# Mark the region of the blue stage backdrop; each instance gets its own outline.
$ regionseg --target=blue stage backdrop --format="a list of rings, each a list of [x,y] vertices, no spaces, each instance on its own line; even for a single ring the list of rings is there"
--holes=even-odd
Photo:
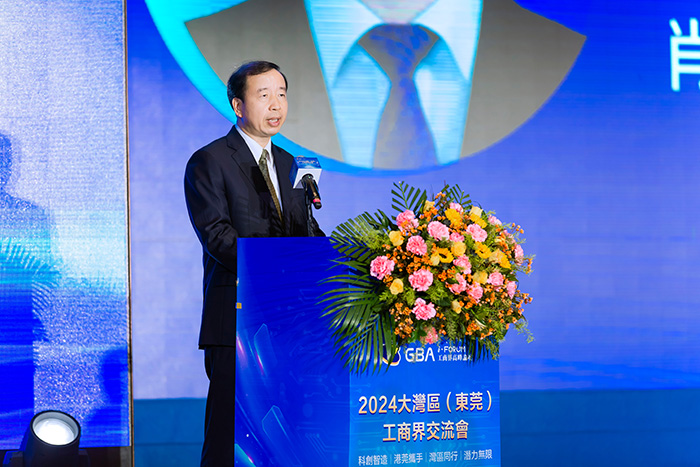
[[[201,250],[186,216],[182,185],[185,162],[196,149],[229,131],[232,115],[225,96],[224,80],[241,61],[251,59],[277,60],[289,80],[289,118],[275,142],[296,155],[318,156],[325,170],[319,182],[325,207],[315,214],[326,233],[350,217],[379,208],[389,210],[391,184],[399,179],[436,192],[444,183],[459,184],[478,204],[525,228],[525,253],[535,255],[532,274],[520,284],[535,300],[525,309],[536,341],[529,344],[514,332],[501,348],[500,387],[502,391],[700,389],[700,305],[694,273],[700,258],[700,157],[700,70],[697,2],[678,1],[439,0],[395,3],[360,0],[297,0],[199,1],[129,0],[130,137],[133,230],[134,388],[136,399],[205,398],[206,384],[201,353],[196,348],[201,306]],[[403,55],[398,50],[405,39],[416,45]],[[398,76],[405,85],[391,85]]]
[[[125,95],[124,8],[122,0],[102,0],[83,3],[67,0],[46,1],[3,1],[0,14],[0,224],[0,449],[17,449],[33,414],[46,409],[62,410],[75,416],[82,425],[81,447],[130,445],[128,346],[129,337]]]
[[[510,95],[508,101],[482,102],[475,93],[482,57],[475,53],[472,92],[445,93],[445,101],[470,96],[466,131],[450,131],[441,139],[439,99],[420,100],[424,115],[436,114],[430,128],[438,145],[463,148],[460,159],[436,159],[417,169],[375,170],[345,154],[355,151],[334,136],[336,151],[320,151],[326,132],[305,120],[323,104],[331,115],[352,119],[330,93],[324,57],[335,57],[339,50],[324,51],[321,31],[336,17],[355,37],[381,14],[359,1],[323,2],[338,10],[325,10],[314,2],[280,2],[277,7],[302,23],[283,27],[308,34],[308,43],[296,43],[298,35],[289,35],[293,51],[315,57],[307,68],[298,68],[296,55],[279,56],[289,44],[264,41],[268,27],[254,33],[240,27],[213,27],[212,21],[233,22],[237,9],[270,3],[263,0],[216,2],[147,2],[151,12],[135,0],[130,5],[130,80],[134,281],[136,397],[144,398],[204,396],[205,384],[200,357],[195,349],[201,297],[200,251],[185,212],[181,183],[185,162],[194,150],[228,131],[230,124],[222,78],[243,58],[277,58],[289,79],[290,114],[287,125],[300,135],[295,138],[284,132],[276,141],[295,154],[318,155],[325,169],[320,182],[325,207],[316,214],[326,232],[361,211],[388,208],[392,181],[403,180],[436,191],[446,182],[460,185],[472,198],[507,222],[514,221],[524,226],[527,253],[536,255],[533,274],[521,284],[535,298],[527,311],[536,340],[529,344],[515,334],[502,346],[501,389],[700,388],[700,317],[693,270],[699,259],[700,158],[698,62],[671,52],[698,49],[697,19],[700,15],[688,2],[518,2],[498,1],[495,13],[486,7],[459,13],[482,16],[478,39],[485,39],[488,17],[502,15],[524,19],[553,35],[528,41],[498,42],[483,61],[484,68],[519,67],[480,85],[487,96],[497,85]],[[348,75],[350,94],[364,92],[370,84]],[[423,74],[441,77],[438,58]],[[317,71],[323,78],[314,89],[304,89]],[[365,13],[341,18],[344,7]],[[542,74],[550,75],[549,88],[537,81]],[[165,42],[154,37],[152,21],[157,25]],[[476,105],[484,115],[469,122]],[[454,81],[465,73],[462,67],[451,75]],[[424,15],[446,3],[438,0]],[[458,53],[449,42],[436,44]],[[445,26],[437,22],[431,34]],[[259,17],[265,27],[268,14]]]

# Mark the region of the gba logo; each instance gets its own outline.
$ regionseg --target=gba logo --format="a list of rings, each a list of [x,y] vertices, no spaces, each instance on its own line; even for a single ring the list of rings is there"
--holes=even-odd
[[[414,347],[400,348],[398,351],[396,356],[390,365],[392,366],[396,366],[400,364],[402,360],[404,360],[409,363],[421,363],[430,361],[435,362],[434,349],[432,345],[427,347]],[[385,358],[383,363],[389,363]],[[404,355],[402,359],[402,351]]]
[[[450,164],[502,140],[532,116],[549,98],[565,78],[580,51],[586,37],[544,17],[524,9],[511,0],[492,2],[480,0],[416,0],[411,2],[367,0],[145,0],[163,40],[187,76],[210,103],[233,122],[235,118],[226,97],[225,83],[234,67],[254,56],[277,63],[288,79],[290,112],[282,134],[275,137],[275,142],[290,152],[323,158],[331,169],[351,172],[370,169],[414,171]]]

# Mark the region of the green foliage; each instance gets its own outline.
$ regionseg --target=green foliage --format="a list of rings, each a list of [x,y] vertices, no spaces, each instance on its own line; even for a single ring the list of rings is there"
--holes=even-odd
[[[326,306],[324,316],[331,317],[330,325],[332,336],[336,343],[336,354],[352,372],[361,373],[371,369],[376,370],[381,367],[386,348],[395,350],[396,346],[391,317],[385,308],[383,299],[389,298],[385,294],[381,294],[381,284],[369,275],[369,267],[370,259],[376,256],[388,239],[386,235],[394,226],[389,218],[383,212],[379,211],[373,215],[366,212],[339,225],[331,236],[331,243],[342,256],[338,263],[347,268],[348,273],[330,277],[326,282],[344,285],[324,294],[320,302]],[[393,358],[395,351],[388,356]]]
[[[418,190],[402,181],[398,183],[394,183],[394,189],[390,192],[393,196],[392,201],[392,207],[399,213],[409,210],[414,212],[418,212],[424,204],[427,199],[427,194],[425,190]]]
[[[371,214],[366,212],[339,225],[331,235],[331,242],[340,255],[337,263],[345,272],[329,277],[325,282],[339,285],[321,298],[326,317],[330,318],[330,329],[336,345],[336,354],[353,373],[377,372],[394,358],[400,346],[426,337],[426,330],[441,326],[451,344],[465,348],[469,359],[476,361],[498,355],[499,343],[505,336],[508,328],[501,318],[507,307],[511,321],[518,319],[516,328],[529,334],[522,314],[516,313],[513,305],[492,298],[491,304],[482,303],[460,313],[453,311],[452,305],[455,295],[442,280],[435,280],[426,292],[417,292],[406,283],[407,267],[405,250],[395,252],[388,234],[399,229],[395,222],[396,216],[389,217],[382,210]],[[433,209],[424,209],[428,197],[426,191],[417,189],[403,182],[393,184],[391,205],[397,214],[409,210],[422,217],[435,215]],[[390,254],[398,262],[394,274],[404,281],[403,291],[394,296],[389,289],[390,275],[386,283],[370,276],[370,263],[376,257]],[[440,216],[455,216],[445,212],[451,202],[458,203],[464,208],[464,219],[472,206],[471,198],[458,187],[445,184],[435,200],[435,208]],[[427,321],[411,322],[411,315],[407,314],[414,305],[419,295],[440,309],[435,322],[426,326]],[[470,236],[464,235],[472,270],[491,272],[499,269],[497,264],[474,254],[475,243]],[[453,242],[446,240],[436,241],[423,233],[428,250],[434,252],[433,246],[449,249]],[[434,274],[450,271],[451,263],[431,266]],[[508,280],[515,280],[516,269],[502,271]],[[447,280],[451,283],[455,281],[453,268]],[[495,241],[492,233],[490,241]]]
[[[461,204],[464,208],[466,210],[471,207],[471,203],[470,196],[464,192],[458,185],[452,186],[446,185],[441,191],[446,194],[448,200]]]
[[[451,340],[453,340],[457,338],[458,334],[458,327],[456,323],[451,319],[447,319],[446,325],[447,337]]]
[[[442,283],[438,282],[434,282],[427,291],[430,301],[436,304],[445,305],[449,304],[449,293],[446,287]]]
[[[404,288],[403,296],[406,302],[409,306],[413,306],[413,303],[414,305],[416,299],[415,292],[412,288]]]

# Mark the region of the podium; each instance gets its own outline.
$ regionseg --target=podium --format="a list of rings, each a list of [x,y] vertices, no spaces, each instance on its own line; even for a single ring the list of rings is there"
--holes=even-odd
[[[338,286],[320,282],[341,270],[331,268],[337,255],[327,238],[260,238],[240,239],[238,243],[238,286],[236,392],[236,466],[292,466],[296,467],[385,465],[500,466],[500,403],[497,361],[467,362],[462,350],[446,344],[416,345],[401,350],[398,360],[387,370],[352,376],[336,356],[327,319],[322,317],[324,307],[318,304],[321,293]]]

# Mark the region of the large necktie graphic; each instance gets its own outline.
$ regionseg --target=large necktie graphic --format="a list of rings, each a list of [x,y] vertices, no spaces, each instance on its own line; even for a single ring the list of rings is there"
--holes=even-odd
[[[439,37],[422,27],[415,25],[399,25],[385,24],[373,28],[360,39],[359,43],[384,71],[391,80],[391,90],[381,118],[378,130],[373,164],[375,168],[416,168],[436,165],[436,155],[433,137],[427,125],[413,77],[416,68],[420,62],[429,52]]]
[[[280,202],[273,184],[270,177],[268,165],[268,158],[269,154],[267,150],[263,148],[263,151],[259,161],[259,167],[270,192],[277,212],[280,219],[283,225],[285,220],[283,220]]]

